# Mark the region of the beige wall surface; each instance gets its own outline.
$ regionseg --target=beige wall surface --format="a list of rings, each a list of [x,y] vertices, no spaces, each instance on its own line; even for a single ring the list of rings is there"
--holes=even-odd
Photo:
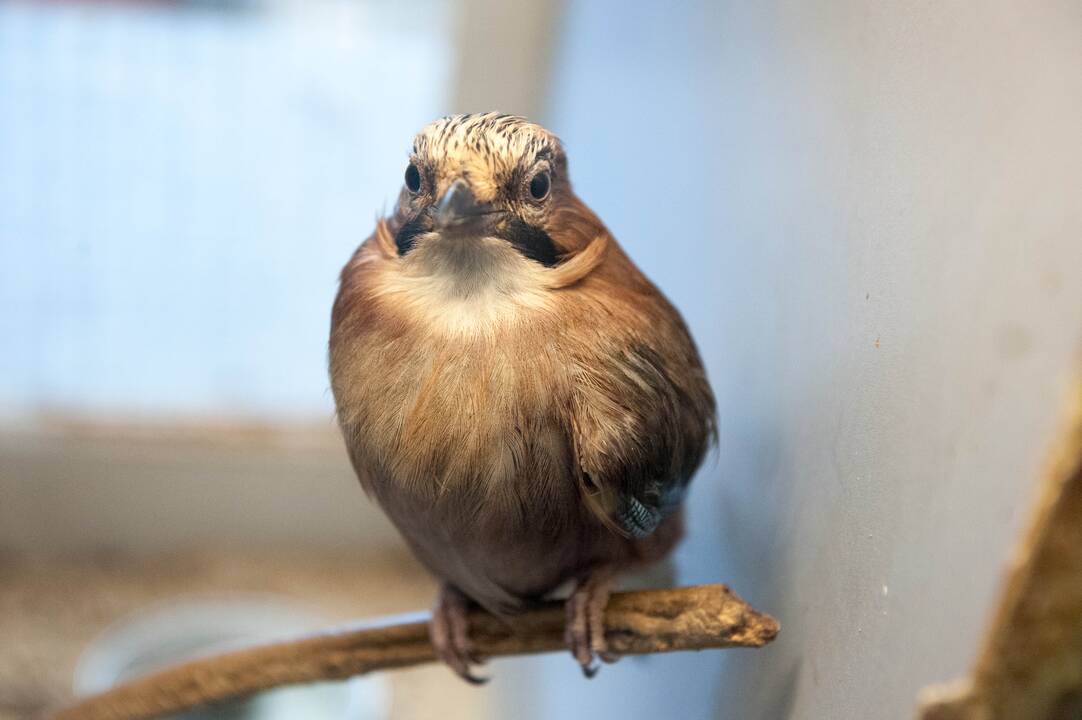
[[[62,553],[103,549],[144,555],[188,548],[235,550],[299,548],[371,551],[383,547],[401,548],[401,542],[389,522],[365,496],[351,468],[339,433],[332,421],[310,425],[284,425],[147,421],[127,423],[52,421],[0,430],[0,549]]]

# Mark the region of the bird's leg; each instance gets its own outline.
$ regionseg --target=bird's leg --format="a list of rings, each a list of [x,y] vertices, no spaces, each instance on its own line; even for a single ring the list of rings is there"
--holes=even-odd
[[[614,577],[613,568],[606,566],[594,570],[579,581],[566,604],[566,640],[573,656],[580,665],[586,678],[593,677],[598,670],[594,662],[595,655],[606,662],[613,662],[616,658],[608,654],[605,635],[604,612],[608,602]]]
[[[468,598],[452,585],[444,583],[441,587],[429,626],[429,636],[438,658],[462,678],[472,684],[484,684],[489,678],[477,676],[471,672],[470,665],[481,663],[473,654],[468,634]]]

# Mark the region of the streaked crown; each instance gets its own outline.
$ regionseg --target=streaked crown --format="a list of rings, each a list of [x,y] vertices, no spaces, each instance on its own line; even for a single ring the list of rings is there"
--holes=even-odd
[[[413,142],[412,161],[437,182],[436,195],[441,194],[454,178],[462,177],[480,202],[491,202],[498,198],[502,189],[514,186],[517,178],[527,173],[539,162],[546,161],[556,170],[562,172],[567,165],[563,149],[558,138],[543,127],[516,116],[492,112],[488,113],[450,116],[435,121],[420,131]]]

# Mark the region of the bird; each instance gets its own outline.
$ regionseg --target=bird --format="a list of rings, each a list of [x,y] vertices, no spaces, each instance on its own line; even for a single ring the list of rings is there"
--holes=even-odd
[[[683,508],[690,481],[716,439],[716,403],[697,348],[679,312],[634,264],[599,218],[572,190],[564,144],[548,130],[519,116],[490,112],[442,117],[426,126],[414,137],[397,203],[343,267],[331,315],[329,373],[339,427],[359,482],[396,527],[413,553],[441,584],[428,632],[437,657],[466,681],[480,683],[468,628],[468,610],[476,605],[513,623],[513,615],[573,584],[566,601],[566,642],[586,677],[593,677],[600,660],[613,661],[605,639],[604,612],[617,573],[665,558],[683,536]],[[634,176],[630,168],[612,168],[614,183]],[[660,237],[658,243],[680,242],[679,237]],[[627,202],[640,202],[629,187]]]

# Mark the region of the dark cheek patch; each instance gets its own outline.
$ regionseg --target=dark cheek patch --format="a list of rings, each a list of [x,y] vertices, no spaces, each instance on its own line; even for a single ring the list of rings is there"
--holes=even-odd
[[[528,224],[518,218],[514,218],[508,224],[502,235],[508,241],[524,256],[547,267],[552,267],[558,264],[558,252],[550,236],[542,229]]]
[[[395,237],[395,242],[400,256],[407,254],[413,247],[416,236],[430,231],[423,217],[418,217],[406,223],[400,228]]]
[[[513,218],[502,227],[498,227],[496,234],[503,238],[519,251],[522,255],[547,267],[552,267],[558,264],[558,252],[551,238],[543,229],[530,225],[518,218]],[[431,219],[424,214],[406,223],[399,229],[395,237],[395,242],[399,256],[404,256],[412,250],[417,236],[433,231]]]

